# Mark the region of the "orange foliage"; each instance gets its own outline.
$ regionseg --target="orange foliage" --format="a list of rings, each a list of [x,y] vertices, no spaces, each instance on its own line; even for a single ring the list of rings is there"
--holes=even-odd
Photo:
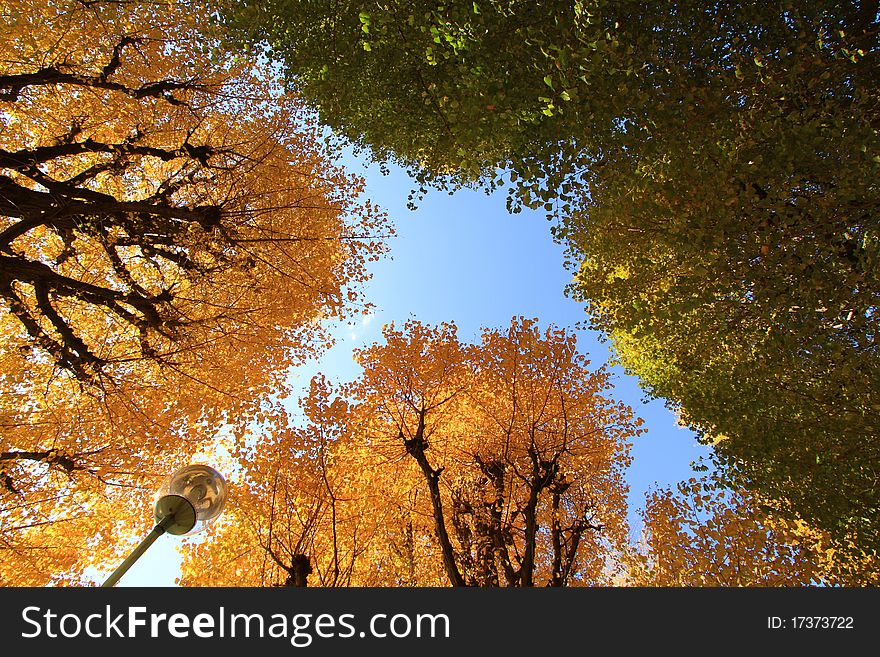
[[[609,561],[626,537],[624,471],[629,462],[629,439],[641,432],[630,408],[607,400],[608,374],[603,370],[590,372],[571,335],[553,328],[541,333],[532,320],[516,319],[506,331],[486,330],[479,345],[460,343],[453,324],[431,327],[411,320],[401,330],[389,325],[384,331],[385,343],[356,352],[364,375],[341,388],[341,397],[332,400],[324,381],[315,381],[305,405],[310,424],[303,430],[286,430],[259,441],[241,457],[243,494],[231,508],[225,524],[185,560],[185,584],[288,585],[293,555],[307,555],[315,572],[308,582],[323,585],[442,585],[513,586],[593,584],[609,582]]]
[[[264,412],[267,396],[283,391],[286,368],[313,356],[327,344],[320,320],[349,315],[360,303],[366,262],[381,255],[389,229],[384,215],[358,199],[363,183],[330,164],[319,129],[294,98],[284,95],[272,72],[247,59],[216,56],[207,10],[198,3],[31,1],[3,1],[0,34],[0,289],[4,303],[0,318],[0,425],[0,584],[29,584],[75,581],[87,564],[106,565],[129,531],[145,529],[149,494],[161,477],[213,443],[219,432],[239,433]]]

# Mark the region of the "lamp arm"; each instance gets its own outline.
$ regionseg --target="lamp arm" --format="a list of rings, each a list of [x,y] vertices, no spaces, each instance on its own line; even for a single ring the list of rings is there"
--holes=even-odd
[[[131,553],[114,571],[101,586],[104,587],[114,587],[119,580],[129,569],[146,551],[155,541],[160,536],[166,532],[166,527],[174,522],[174,516],[170,515],[163,518],[140,543]]]

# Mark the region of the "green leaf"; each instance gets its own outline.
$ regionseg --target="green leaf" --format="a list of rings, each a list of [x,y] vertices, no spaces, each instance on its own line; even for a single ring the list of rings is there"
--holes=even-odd
[[[554,88],[552,77],[552,76],[548,75],[543,78],[544,83],[552,89]]]

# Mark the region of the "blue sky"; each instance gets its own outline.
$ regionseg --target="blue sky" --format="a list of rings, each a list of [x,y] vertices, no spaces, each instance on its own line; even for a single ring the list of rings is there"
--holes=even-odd
[[[430,324],[453,320],[458,327],[460,340],[477,340],[481,327],[507,327],[514,316],[538,318],[542,326],[553,324],[577,332],[579,348],[597,368],[609,359],[608,347],[593,332],[575,327],[586,318],[583,305],[563,295],[572,275],[563,268],[563,247],[553,242],[544,213],[524,211],[514,216],[506,212],[504,191],[491,195],[464,189],[451,196],[443,192],[430,192],[414,213],[405,207],[412,183],[403,172],[394,169],[384,177],[376,166],[367,167],[349,158],[349,170],[367,178],[366,195],[389,212],[398,234],[391,242],[389,256],[372,266],[373,278],[366,286],[366,298],[376,306],[373,314],[354,324],[336,327],[337,344],[319,360],[291,373],[295,381],[304,387],[316,371],[335,381],[351,380],[359,374],[351,350],[381,340],[381,327],[388,322],[402,323],[411,317]],[[669,485],[692,476],[690,463],[707,454],[692,432],[677,425],[675,416],[659,401],[644,403],[637,381],[615,368],[613,397],[628,403],[645,422],[646,433],[635,439],[629,473],[631,520],[634,524],[646,491],[657,485]],[[173,586],[179,560],[174,537],[162,537],[120,582],[119,586]]]

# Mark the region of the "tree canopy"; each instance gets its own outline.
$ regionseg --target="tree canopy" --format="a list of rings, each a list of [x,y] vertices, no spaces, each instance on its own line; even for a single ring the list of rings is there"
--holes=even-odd
[[[269,69],[250,60],[214,53],[215,42],[206,31],[208,9],[196,2],[162,4],[62,1],[17,3],[4,7],[0,59],[0,312],[2,380],[0,456],[1,580],[40,584],[64,572],[53,560],[69,561],[72,544],[80,550],[79,569],[100,557],[94,524],[120,531],[131,523],[105,512],[148,488],[195,453],[209,449],[219,431],[238,432],[264,411],[268,398],[283,391],[286,368],[317,353],[326,340],[319,323],[324,318],[346,316],[363,308],[359,284],[366,279],[365,263],[382,253],[389,228],[383,214],[359,198],[362,183],[332,164],[313,118],[293,96],[285,95]]]
[[[866,572],[876,572],[876,562],[861,564],[862,579],[845,577],[835,566],[835,552],[822,532],[769,512],[748,492],[720,489],[710,481],[696,480],[651,492],[641,513],[641,531],[628,523],[625,479],[631,440],[643,431],[630,408],[611,399],[612,388],[606,369],[590,370],[585,357],[577,352],[572,334],[552,327],[542,332],[533,320],[514,319],[508,329],[485,329],[478,343],[462,343],[453,324],[430,326],[412,320],[401,328],[385,326],[383,342],[358,351],[363,372],[355,381],[333,386],[321,375],[313,378],[298,425],[282,412],[237,451],[239,477],[225,518],[186,554],[183,583],[187,585],[248,586],[795,586],[864,583]]]
[[[629,152],[610,156],[607,165],[596,171],[589,198],[562,223],[572,261],[581,263],[571,290],[588,305],[593,326],[609,335],[624,366],[641,377],[651,393],[667,399],[715,447],[730,479],[776,501],[779,509],[831,531],[843,551],[874,552],[878,536],[878,412],[880,408],[880,361],[878,357],[878,176],[880,165],[876,35],[838,30],[793,31],[786,39],[750,60],[743,55],[733,68],[712,78],[733,101],[720,104],[718,91],[707,85],[692,93],[693,107]]]
[[[0,420],[0,584],[82,583],[90,567],[107,567],[145,527],[146,515],[119,513],[139,506],[161,477],[198,454],[228,454],[234,481],[228,514],[186,558],[185,584],[302,586],[393,585],[510,586],[877,583],[880,507],[877,488],[879,403],[877,177],[880,170],[877,2],[730,3],[480,0],[471,3],[248,0],[29,0],[0,3]],[[329,341],[323,320],[349,318],[367,306],[360,287],[392,231],[384,214],[362,197],[363,182],[331,162],[339,136],[378,159],[407,167],[419,185],[508,187],[509,209],[542,208],[554,219],[553,235],[566,245],[574,279],[569,292],[586,304],[592,326],[610,340],[618,361],[715,448],[717,480],[653,492],[644,511],[644,541],[633,547],[627,534],[625,477],[631,440],[642,431],[630,408],[612,399],[608,368],[590,370],[571,333],[521,317],[470,342],[460,340],[455,324],[386,326],[383,342],[354,352],[363,372],[354,382],[313,381],[299,417],[284,403],[289,368],[319,354]]]
[[[570,291],[588,306],[593,327],[607,335],[627,370],[639,376],[650,393],[664,399],[719,452],[726,479],[775,501],[778,510],[830,531],[842,551],[864,556],[877,550],[878,373],[877,182],[880,160],[877,59],[880,49],[876,2],[687,3],[482,1],[471,3],[292,3],[261,0],[225,8],[226,20],[254,43],[262,40],[286,67],[288,79],[334,128],[381,159],[395,160],[435,184],[510,184],[511,207],[542,207],[558,219],[554,234],[567,245],[576,279]]]
[[[357,352],[364,373],[333,396],[324,379],[314,380],[305,407],[306,425],[303,429],[271,432],[241,457],[243,499],[211,540],[200,545],[185,564],[185,582],[245,585],[292,584],[297,557],[310,559],[313,583],[324,585],[378,585],[559,586],[610,583],[610,561],[627,537],[625,472],[631,439],[640,433],[640,422],[626,405],[613,401],[607,371],[589,371],[585,357],[576,350],[574,336],[554,327],[541,332],[533,320],[515,319],[507,330],[487,329],[477,344],[461,343],[453,323],[431,327],[412,320],[402,327],[385,326],[385,341]]]

